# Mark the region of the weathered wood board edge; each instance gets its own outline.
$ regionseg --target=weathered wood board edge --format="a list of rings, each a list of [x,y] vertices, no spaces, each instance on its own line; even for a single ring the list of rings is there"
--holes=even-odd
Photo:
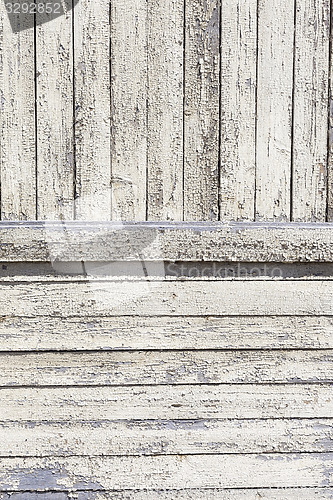
[[[168,261],[273,262],[295,263],[300,262],[333,262],[333,223],[327,223],[191,223],[171,223],[79,222],[73,221],[55,222],[4,222],[0,223],[0,260],[10,262],[91,261]]]

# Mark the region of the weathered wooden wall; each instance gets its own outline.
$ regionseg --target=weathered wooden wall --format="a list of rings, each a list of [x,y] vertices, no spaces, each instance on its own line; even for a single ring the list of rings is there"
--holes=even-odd
[[[333,212],[333,170],[331,136],[331,0],[155,0],[69,0],[65,4],[76,7],[54,20],[38,13],[33,24],[23,14],[9,20],[2,2],[0,20],[1,160],[1,216],[2,220],[65,219],[94,220],[197,220],[320,221],[331,220]]]
[[[192,225],[52,223],[24,224],[2,223],[0,253],[0,500],[257,500],[320,500],[333,498],[333,225],[228,224]]]
[[[256,500],[308,500],[333,498],[333,226],[333,192],[331,0],[68,0],[65,15],[8,16],[3,2],[0,6],[0,295],[0,500]],[[202,222],[160,224],[158,220]],[[62,219],[62,223],[28,222]],[[145,225],[123,222],[149,220]],[[218,225],[217,220],[238,222]]]

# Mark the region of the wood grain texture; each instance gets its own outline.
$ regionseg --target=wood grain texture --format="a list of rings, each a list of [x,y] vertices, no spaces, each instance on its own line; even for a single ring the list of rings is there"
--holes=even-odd
[[[80,1],[74,11],[74,47],[75,65],[74,69],[75,87],[75,111],[76,185],[75,218],[89,220],[111,220],[111,168],[110,83],[110,0],[100,0],[92,2],[85,0]]]
[[[69,492],[52,492],[42,493],[22,492],[0,493],[0,500],[73,500],[111,500],[156,500],[156,498],[163,500],[173,500],[176,498],[180,500],[256,500],[260,499],[271,500],[327,500],[332,498],[333,489],[325,487],[322,488],[310,487],[304,488],[280,488],[252,489],[248,488],[244,489],[192,489],[160,490],[106,491],[97,491],[93,490]]]
[[[63,15],[51,20],[49,14],[36,14],[37,31],[36,35],[37,65],[37,199],[37,218],[45,220],[73,219],[74,207],[74,156],[73,117],[73,66],[72,11],[68,11]]]
[[[294,0],[263,0],[259,2],[258,21],[258,60],[257,115],[257,140],[256,149],[257,153],[256,180],[256,220],[289,220],[291,195],[290,190],[291,168],[292,128],[293,57],[294,35]]]
[[[0,425],[1,457],[91,456],[95,456],[166,455],[240,453],[270,453],[321,452],[325,453],[333,451],[333,440],[332,419],[269,419],[265,420],[152,420],[143,421],[134,420],[101,422],[63,423],[48,422],[20,423],[4,423]]]
[[[249,281],[245,284],[241,281],[166,282],[162,281],[101,281],[92,279],[86,282],[47,282],[26,284],[16,284],[10,283],[0,288],[0,308],[4,316],[18,316],[39,317],[48,315],[60,317],[77,316],[85,317],[104,316],[189,316],[206,316],[217,315],[224,316],[237,315],[282,316],[287,315],[312,316],[333,315],[332,281]]]
[[[26,490],[36,489],[43,491],[51,489],[56,491],[77,488],[91,490],[116,489],[135,490],[140,483],[140,489],[205,488],[279,487],[283,483],[286,487],[305,486],[309,487],[332,486],[332,454],[303,454],[277,455],[230,455],[208,456],[144,457],[82,458],[78,457],[66,458],[12,458],[2,459],[0,478],[5,490],[16,491],[22,489],[23,484]]]
[[[183,220],[183,46],[184,0],[148,0],[148,135],[147,178],[147,212],[148,220]]]
[[[97,420],[140,419],[242,419],[279,418],[332,418],[333,385],[315,384],[274,385],[214,385],[201,384],[203,385],[153,386],[78,387],[63,387],[0,389],[0,418],[2,422],[68,421]]]
[[[327,185],[327,119],[329,72],[330,1],[326,0],[317,1],[311,0],[296,0],[295,70],[294,87],[294,103],[293,160],[293,174],[292,213],[293,220],[302,221],[326,221]]]
[[[203,2],[199,0],[185,1],[185,71],[184,148],[184,220],[218,220],[219,216],[218,190],[219,182],[219,143],[220,55],[219,51],[220,39],[220,3],[216,0],[210,0]]]
[[[291,316],[273,317],[253,317],[249,316],[239,317],[142,317],[76,317],[59,319],[48,316],[41,316],[36,318],[18,317],[7,318],[2,316],[0,322],[0,332],[1,348],[3,352],[17,351],[74,350],[132,350],[149,349],[154,350],[171,349],[266,349],[333,349],[333,317],[295,317]]]
[[[8,355],[0,354],[0,387],[21,386],[59,386],[73,385],[80,386],[89,385],[104,386],[142,384],[153,385],[157,384],[174,385],[184,384],[249,383],[328,383],[333,382],[333,350],[309,351],[233,351],[229,352],[219,351],[190,351],[158,352],[154,351],[82,353],[49,353]]]
[[[329,89],[328,112],[328,151],[327,174],[327,221],[330,222],[333,220],[333,63],[332,65],[333,44],[330,42],[329,67]],[[332,21],[332,12],[330,18],[330,38],[333,32],[332,29],[333,24]]]
[[[264,349],[265,351],[275,349],[333,349],[333,317],[290,316],[274,317],[211,317],[156,317],[89,317],[55,318],[48,316],[40,316],[36,318],[20,317],[7,317],[2,316],[0,320],[0,334],[1,348],[3,352],[17,351],[74,350],[126,350],[195,349]]]
[[[35,130],[34,87],[35,72],[34,67],[34,27],[13,33],[4,4],[2,2],[0,9],[0,89],[1,104],[0,125],[1,154],[0,159],[1,203],[1,220],[27,220],[36,218]],[[27,16],[21,13],[13,17],[14,29],[18,30],[26,24]]]
[[[112,220],[146,220],[146,210],[147,132],[147,100],[148,96],[147,81],[148,61],[147,44],[148,29],[147,22],[147,0],[116,0],[111,3],[111,122],[112,198]]]
[[[62,262],[85,261],[96,262],[125,261],[182,261],[261,262],[333,262],[333,228],[331,224],[298,224],[224,223],[211,224],[207,223],[176,224],[168,223],[145,223],[141,224],[109,223],[46,223],[41,222],[32,224],[1,223],[0,257],[2,262]]]
[[[255,200],[256,134],[256,94],[257,76],[256,72],[257,58],[257,0],[227,0],[222,3],[221,32],[221,147],[220,159],[221,163],[220,194],[221,220],[254,220]]]

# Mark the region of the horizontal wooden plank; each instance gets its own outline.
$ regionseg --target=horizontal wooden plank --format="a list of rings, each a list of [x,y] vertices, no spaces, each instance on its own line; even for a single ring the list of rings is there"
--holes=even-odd
[[[139,421],[135,420],[102,422],[97,421],[73,423],[69,422],[59,423],[52,422],[4,423],[0,425],[0,457],[59,456],[97,456],[160,455],[175,454],[266,453],[281,452],[285,453],[306,452],[333,452],[333,433],[332,420],[327,419],[227,420],[157,420]]]
[[[285,349],[333,349],[333,317],[286,316],[258,317],[254,316],[234,317],[146,317],[142,316],[138,317],[80,317],[62,318],[42,316],[36,318],[22,317],[9,318],[2,316],[0,320],[0,345],[3,352],[9,351],[82,350],[132,350],[149,349],[153,350],[168,349]]]
[[[136,224],[119,222],[99,223],[65,222],[61,223],[45,222],[26,224],[2,222],[1,227],[0,260],[16,262],[23,261],[48,261],[53,260],[72,261],[153,260],[161,261],[168,260],[251,262],[309,262],[314,261],[333,262],[333,224],[265,223],[141,223]]]
[[[9,458],[1,460],[0,480],[3,490],[12,491],[25,489],[52,490],[61,490],[72,488],[93,490],[114,489],[133,489],[176,488],[248,488],[263,487],[328,486],[332,486],[333,453],[328,454],[262,455],[218,455],[135,457],[113,457],[93,458],[89,457],[47,458]]]
[[[332,417],[333,397],[333,385],[327,385],[229,385],[210,385],[204,384],[199,386],[193,385],[164,386],[78,387],[0,389],[0,421],[62,421],[140,419],[178,419],[233,418],[237,419],[270,418],[328,418]]]
[[[161,384],[172,385],[176,384],[261,383],[333,382],[333,350],[311,351],[201,351],[166,351],[162,352],[150,351],[123,352],[59,353],[4,354],[0,355],[0,386],[5,387],[16,386],[83,385],[102,385]]]
[[[160,500],[182,500],[256,500],[260,499],[267,500],[325,500],[332,499],[333,489],[329,488],[312,488],[280,488],[252,489],[248,488],[244,489],[213,489],[161,490],[105,491],[76,491],[75,493],[57,492],[22,492],[0,493],[0,500],[71,500],[75,497],[75,500],[153,500],[159,499]]]
[[[280,488],[252,489],[248,488],[244,489],[193,489],[161,490],[105,491],[76,491],[75,493],[57,492],[22,492],[0,493],[0,500],[73,500],[111,500],[157,500],[195,500],[256,500],[260,499],[267,500],[325,500],[332,499],[333,489],[325,487],[321,488],[309,487],[311,488]]]
[[[201,281],[172,282],[158,281],[103,281],[91,279],[86,282],[61,282],[9,284],[0,287],[0,311],[5,316],[40,316],[51,315],[63,317],[72,316],[90,317],[101,315],[159,316],[244,315],[333,315],[333,281]]]

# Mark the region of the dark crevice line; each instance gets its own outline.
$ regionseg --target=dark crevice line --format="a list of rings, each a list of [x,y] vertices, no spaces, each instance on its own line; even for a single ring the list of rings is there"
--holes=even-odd
[[[165,284],[188,283],[237,283],[235,282],[246,284],[254,282],[263,283],[280,283],[311,282],[315,283],[319,282],[324,283],[329,283],[333,281],[333,277],[327,278],[318,277],[310,280],[306,278],[286,278],[276,279],[272,278],[268,279],[264,277],[262,278],[243,279],[223,278],[212,279],[198,278],[180,278],[175,280],[167,279],[157,279],[153,276],[149,277],[149,276],[132,279],[130,276],[110,279],[95,279],[87,275],[82,275],[82,279],[64,280],[32,280],[26,279],[3,281],[0,278],[0,285],[6,287],[21,285],[25,285],[30,288],[34,285],[45,285],[49,286],[54,285],[68,285],[93,283],[94,284],[129,283],[133,284],[138,283],[156,284],[161,283]],[[293,315],[296,316],[327,316],[324,314],[300,314],[302,313]],[[268,316],[294,316],[291,314],[268,314]],[[252,314],[244,314],[240,313],[239,316],[252,316]],[[253,316],[266,316],[266,314],[258,315]],[[178,316],[188,316],[186,314]],[[231,314],[230,316],[235,316],[235,314]]]
[[[321,423],[326,422],[333,423],[333,417],[308,417],[310,416],[302,417],[297,416],[293,417],[237,417],[233,418],[229,417],[200,417],[196,418],[192,416],[188,418],[138,418],[98,419],[91,420],[87,419],[63,420],[6,420],[1,423],[3,428],[28,426],[29,429],[36,427],[42,427],[55,426],[69,430],[74,427],[79,426],[88,427],[92,426],[98,429],[104,426],[118,424],[126,425],[130,424],[139,426],[148,424],[162,426],[166,424],[195,425],[206,423],[212,424],[241,422],[245,423],[257,423],[259,424],[263,422],[268,423],[287,422],[292,423],[296,422]]]
[[[57,460],[62,458],[66,459],[71,458],[84,458],[88,457],[92,460],[102,458],[106,459],[111,458],[144,458],[167,457],[189,457],[196,456],[200,457],[211,456],[255,456],[258,458],[261,456],[269,456],[273,457],[278,456],[286,456],[315,455],[320,457],[322,455],[332,454],[332,451],[301,451],[297,450],[295,451],[264,451],[230,452],[226,451],[220,452],[221,451],[211,452],[192,452],[184,453],[180,452],[150,453],[141,453],[115,454],[75,454],[70,453],[66,454],[41,455],[16,455],[15,457],[6,455],[0,455],[0,458],[11,459],[53,459]]]
[[[186,33],[187,24],[186,15],[187,11],[186,8],[186,4],[187,0],[183,0],[183,101],[182,140],[183,141],[182,148],[183,152],[182,165],[182,220],[185,221],[185,176],[186,154],[186,129],[185,125],[186,115],[185,111],[186,109],[186,44],[187,40]]]
[[[72,17],[72,100],[73,98],[72,106],[73,122],[72,129],[73,151],[73,214],[73,218],[76,219],[77,217],[77,211],[76,202],[78,194],[77,191],[77,162],[76,133],[76,88],[75,55],[75,17],[74,0],[72,0],[72,7],[71,11]]]
[[[90,313],[86,315],[64,315],[56,314],[52,312],[50,315],[44,314],[35,314],[25,315],[23,314],[19,316],[5,315],[6,320],[19,319],[40,320],[40,318],[55,319],[60,319],[64,321],[73,319],[77,319],[81,322],[86,321],[88,322],[91,319],[98,319],[102,320],[107,319],[114,319],[135,318],[140,320],[143,318],[147,319],[168,318],[173,320],[178,319],[209,319],[214,318],[223,319],[230,318],[234,319],[245,318],[272,318],[276,319],[285,318],[312,318],[332,318],[331,314],[291,314],[282,314],[268,313],[267,315],[263,314],[256,314],[252,313],[248,314],[243,313],[223,314],[218,315],[214,313],[210,314],[202,314],[194,315],[183,313],[185,314],[152,314],[148,315],[132,314],[94,314]],[[4,317],[0,315],[0,319]]]
[[[256,28],[256,75],[255,98],[255,160],[254,183],[254,201],[253,199],[254,206],[253,221],[257,221],[257,175],[258,153],[258,93],[259,59],[259,1],[261,0],[257,0],[257,5]]]
[[[259,353],[268,351],[272,351],[282,353],[295,353],[302,352],[311,353],[314,351],[318,353],[326,353],[333,354],[333,348],[301,348],[297,347],[291,348],[274,348],[270,347],[264,348],[213,348],[187,348],[186,346],[183,348],[159,348],[155,349],[151,348],[137,348],[133,349],[127,348],[85,349],[66,349],[66,348],[38,350],[18,350],[6,351],[0,350],[0,356],[13,356],[11,357],[27,355],[42,356],[46,354],[57,354],[61,355],[70,354],[80,356],[83,354],[91,354],[91,355],[111,353],[137,353],[149,353],[153,354],[164,353],[185,353],[189,352],[193,353],[202,354],[207,352],[222,353],[242,352],[247,353]]]
[[[150,0],[146,0],[146,83],[146,148],[146,169],[145,188],[146,192],[145,201],[145,218],[147,222],[149,220],[150,206],[150,184],[149,180],[150,174],[150,163],[149,159],[150,147],[150,122],[149,117],[150,95],[150,82],[149,77],[150,63],[150,59],[149,55],[150,51],[150,21],[151,23],[150,14]]]
[[[295,161],[294,149],[295,143],[294,139],[295,135],[295,95],[296,73],[296,39],[297,17],[297,1],[299,0],[294,0],[294,22],[293,45],[293,65],[292,88],[292,102],[291,137],[291,152],[290,175],[290,218],[289,216],[290,221],[294,221],[293,209],[294,203],[294,169]]]
[[[275,387],[302,386],[330,386],[333,384],[333,380],[314,382],[309,381],[289,382],[260,382],[255,380],[251,383],[245,382],[222,382],[218,383],[205,381],[204,383],[200,382],[179,383],[170,381],[154,383],[128,383],[124,382],[119,384],[113,383],[108,384],[106,383],[94,384],[82,383],[62,384],[62,383],[47,385],[49,384],[42,385],[33,384],[21,385],[0,385],[0,390],[25,390],[30,389],[41,390],[46,389],[50,390],[57,389],[77,389],[79,390],[96,388],[101,389],[117,389],[121,388],[125,390],[133,388],[157,388],[166,387],[170,388],[183,387],[189,387],[193,388],[204,387],[207,389],[209,387],[257,387],[270,386],[270,388]],[[171,406],[170,410],[173,409],[173,405],[169,405]],[[330,416],[322,417],[323,418],[330,418]]]
[[[110,134],[110,208],[109,206],[110,212],[110,219],[112,222],[114,212],[113,207],[113,144],[113,108],[112,104],[113,100],[112,77],[112,55],[113,51],[112,38],[112,7],[111,0],[109,0],[109,77],[110,87],[109,91],[110,107],[109,106],[110,114],[110,120],[109,124]]]
[[[184,383],[185,382],[179,383],[162,382],[156,383],[132,383],[128,384],[124,383],[114,384],[107,384],[103,383],[97,384],[89,384],[89,383],[80,385],[76,384],[52,384],[38,385],[34,384],[20,385],[0,385],[0,390],[5,390],[40,389],[76,389],[81,390],[85,389],[100,388],[108,389],[117,388],[127,389],[136,388],[144,388],[151,387],[155,388],[170,387],[200,387],[204,388],[211,387],[265,387],[269,388],[278,387],[299,386],[301,387],[306,386],[323,387],[332,388],[332,380],[322,382],[318,381],[312,382],[303,381],[295,382],[259,382],[255,381],[251,382],[222,382],[218,383],[214,382],[210,382]],[[180,404],[179,408],[185,408],[187,405]],[[332,416],[321,416],[321,418],[329,418]],[[173,408],[172,403],[169,409]]]
[[[329,42],[328,75],[328,92],[327,125],[327,148],[326,171],[326,222],[328,222],[331,217],[331,204],[333,200],[331,200],[330,191],[330,184],[332,181],[332,162],[331,139],[330,137],[331,133],[331,123],[332,119],[331,114],[332,90],[332,53],[333,45],[332,41],[333,7],[333,0],[330,0],[330,4],[329,6],[330,10],[329,15]]]
[[[35,495],[45,495],[45,493],[58,494],[88,493],[112,494],[135,493],[142,493],[146,494],[151,493],[156,493],[159,495],[162,493],[172,493],[176,495],[175,500],[180,493],[185,492],[213,492],[213,493],[225,491],[226,492],[240,492],[247,491],[252,492],[265,491],[269,492],[274,491],[280,492],[300,490],[319,491],[329,491],[333,490],[332,486],[300,486],[262,487],[217,487],[215,488],[199,487],[175,489],[165,488],[162,489],[157,487],[141,490],[137,488],[129,489],[130,488],[116,489],[84,489],[70,488],[66,490],[62,489],[54,489],[36,490],[32,489],[18,490],[0,490],[0,493],[10,495],[25,493],[29,494],[32,493]]]
[[[35,124],[34,122],[35,128],[35,204],[36,202],[35,211],[35,216],[37,221],[39,214],[38,207],[38,147],[38,96],[37,92],[38,88],[37,81],[38,76],[37,75],[38,70],[37,65],[37,20],[36,13],[34,13],[34,74],[34,98]]]
[[[222,195],[221,190],[221,183],[222,167],[221,163],[222,133],[222,70],[222,15],[223,15],[222,0],[220,0],[219,5],[219,91],[218,95],[219,103],[219,113],[218,136],[218,166],[217,170],[218,174],[217,184],[218,190],[217,197],[217,201],[218,205],[217,210],[218,217],[217,218],[220,222],[221,218],[221,199]]]
[[[80,355],[99,354],[126,353],[130,354],[137,353],[155,353],[159,354],[170,353],[193,353],[204,352],[225,353],[229,353],[233,352],[237,353],[260,352],[266,353],[268,352],[277,353],[304,352],[308,353],[315,352],[322,352],[333,351],[333,348],[324,348],[320,347],[308,348],[300,348],[296,347],[292,348],[276,348],[272,347],[256,348],[226,348],[222,349],[218,348],[206,348],[196,349],[191,347],[189,348],[185,346],[184,348],[167,349],[157,348],[119,348],[108,348],[94,349],[90,350],[85,348],[81,349],[49,349],[51,348],[26,350],[0,351],[0,356],[20,356],[54,354],[57,355],[67,354]]]

